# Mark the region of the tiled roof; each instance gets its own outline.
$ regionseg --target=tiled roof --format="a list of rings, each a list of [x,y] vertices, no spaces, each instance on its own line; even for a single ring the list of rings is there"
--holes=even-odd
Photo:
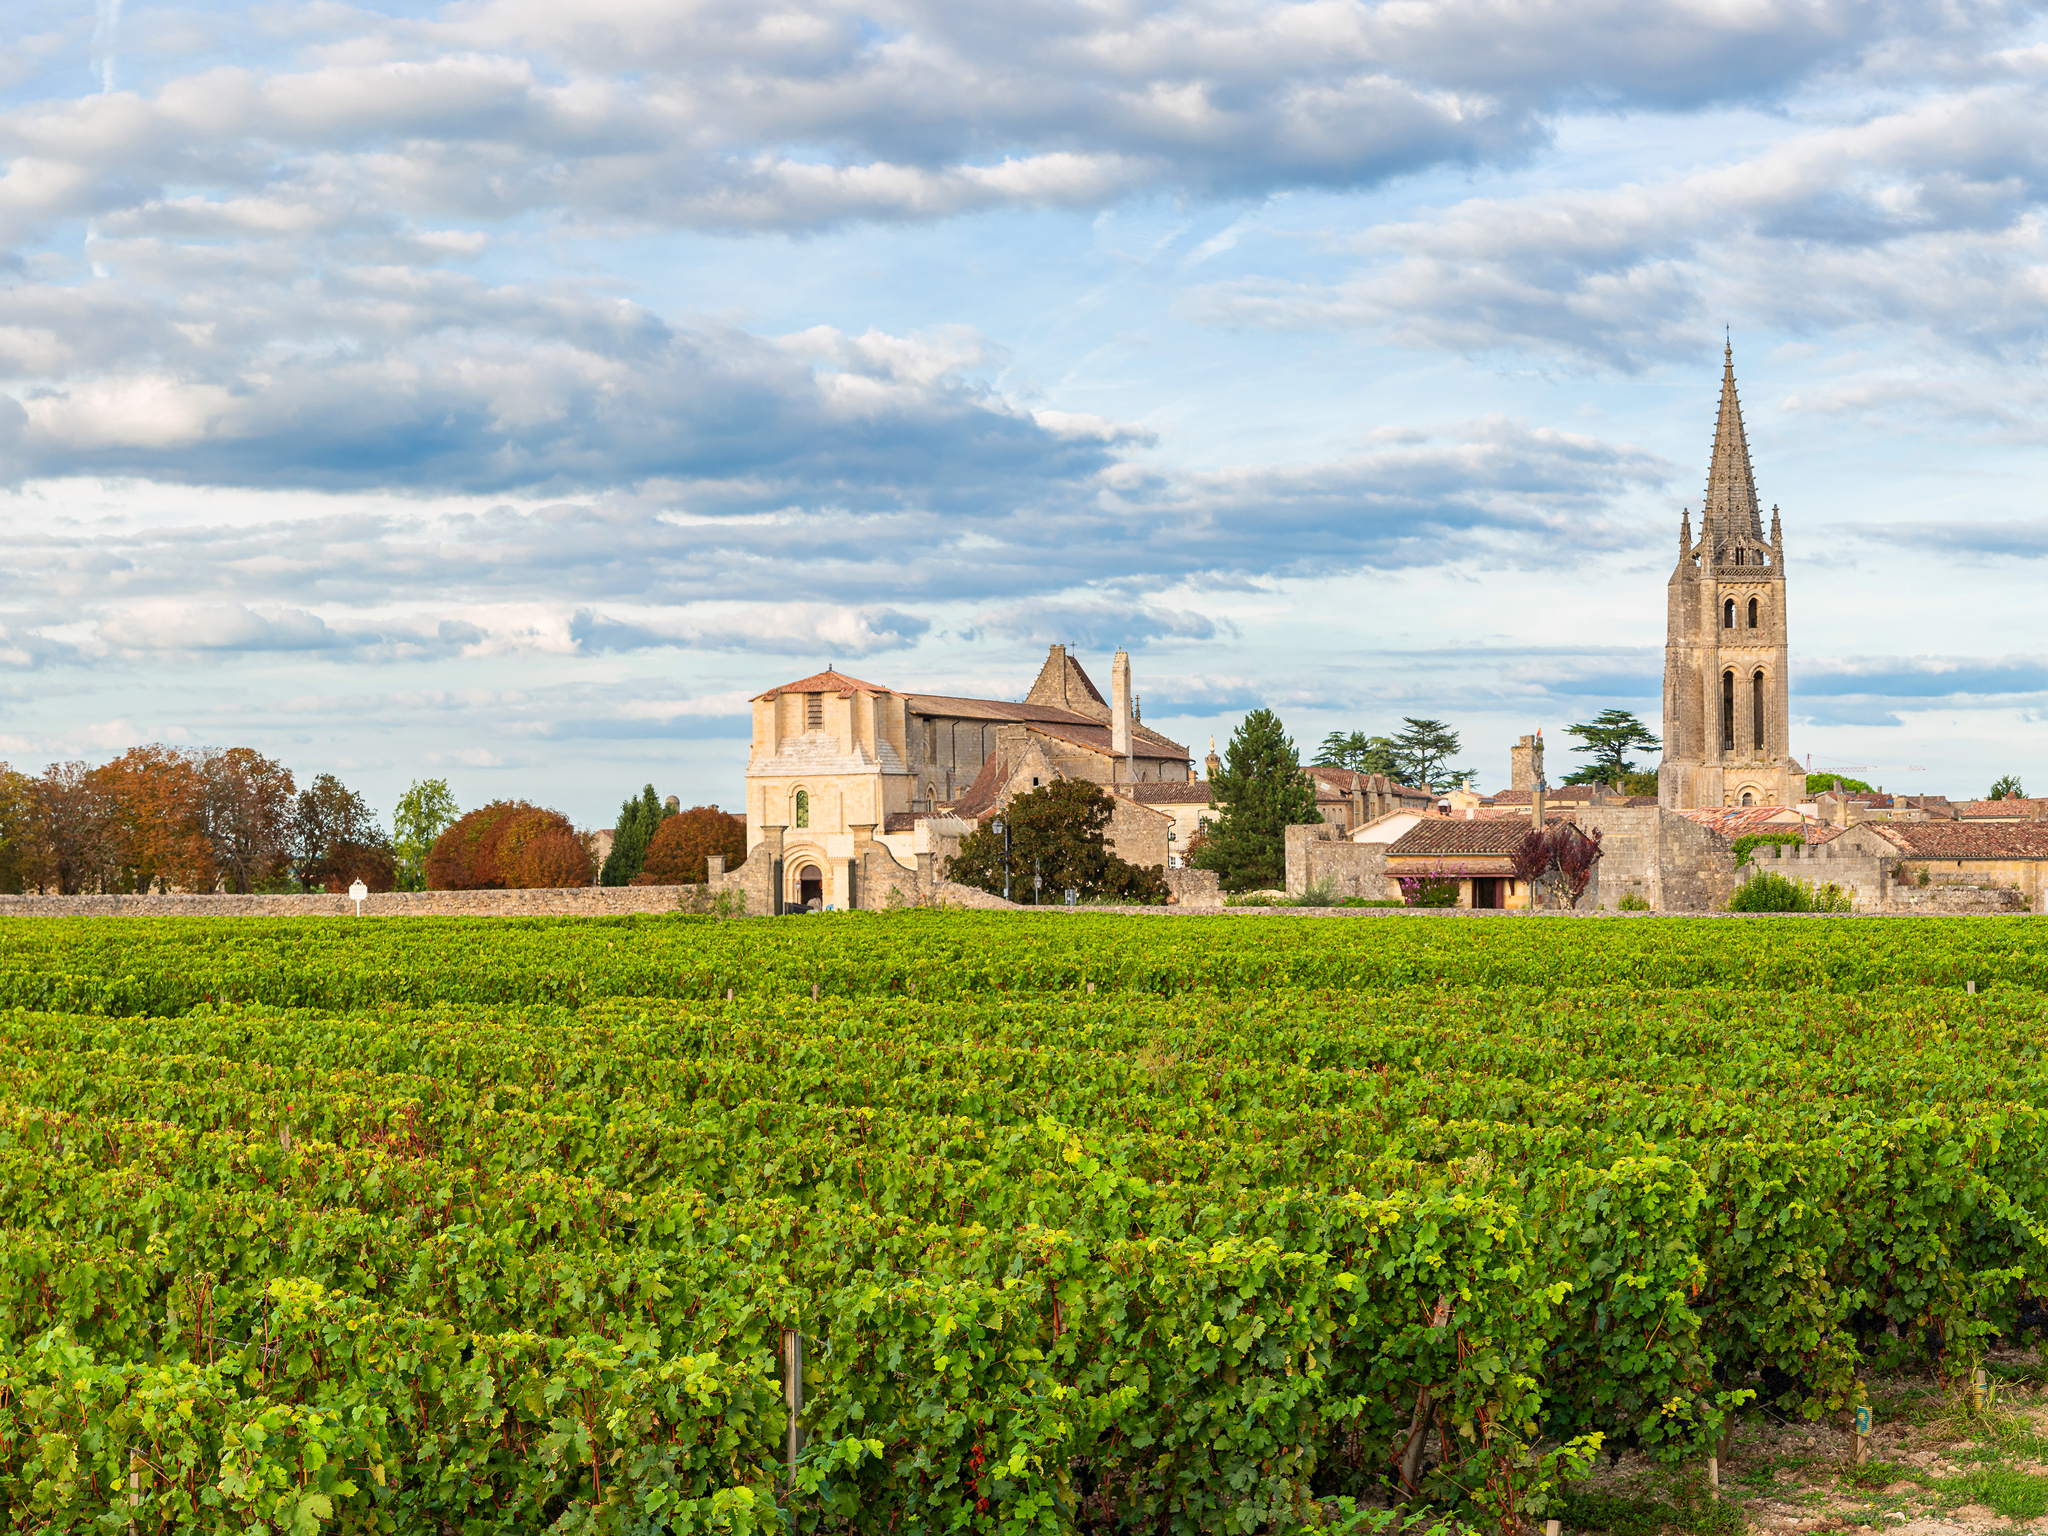
[[[1988,860],[2011,859],[2048,859],[2048,824],[2009,822],[1932,822],[1868,822],[1860,824],[1900,848],[1908,857]]]
[[[994,808],[1003,787],[1012,774],[1007,760],[992,753],[983,763],[975,779],[966,792],[955,801],[952,808],[954,815],[964,818],[978,818]]]
[[[835,693],[844,697],[860,691],[873,695],[889,695],[893,690],[853,678],[834,670],[828,670],[770,689],[754,698],[754,703],[771,700],[785,693]]]
[[[1106,756],[1112,755],[1111,726],[1085,721],[1076,723],[1027,721],[1028,729],[1098,751]],[[1133,731],[1132,756],[1149,760],[1188,761],[1187,748],[1141,728]]]
[[[893,812],[885,815],[882,831],[891,834],[912,831],[917,822],[937,813],[925,812]]]
[[[1119,792],[1142,804],[1210,804],[1211,788],[1207,781],[1185,782],[1141,783],[1119,787]]]
[[[1781,806],[1758,806],[1754,807],[1713,807],[1677,810],[1677,814],[1720,833],[1732,839],[1750,833],[1807,829],[1811,839],[1813,826],[1793,808]]]
[[[1016,722],[1045,722],[1095,724],[1092,718],[1055,706],[1018,702],[916,694],[905,696],[910,713],[928,716]]]
[[[1430,818],[1420,822],[1388,847],[1388,857],[1417,856],[1438,857],[1508,855],[1530,834],[1526,817],[1466,821],[1458,819]]]
[[[1965,819],[1981,819],[2026,820],[2048,816],[2048,799],[2036,798],[2006,797],[1998,800],[1974,800],[1966,802],[1957,807],[1958,814]]]

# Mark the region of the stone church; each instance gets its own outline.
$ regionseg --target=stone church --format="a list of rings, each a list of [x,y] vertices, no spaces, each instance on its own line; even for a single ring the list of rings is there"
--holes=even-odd
[[[1090,779],[1108,789],[1116,805],[1107,833],[1121,855],[1135,864],[1167,866],[1176,833],[1176,798],[1195,792],[1206,807],[1206,785],[1192,791],[1189,749],[1144,726],[1126,652],[1115,653],[1108,700],[1065,646],[1054,644],[1029,693],[1020,701],[930,695],[898,690],[829,670],[767,690],[753,699],[753,743],[746,774],[747,881],[758,888],[756,910],[877,905],[888,889],[927,891],[969,824],[1017,795],[1058,777]]]
[[[1689,508],[1682,513],[1678,561],[1668,587],[1668,618],[1663,700],[1664,755],[1659,772],[1659,804],[1667,810],[1796,805],[1804,799],[1804,772],[1789,752],[1788,715],[1786,576],[1779,512],[1774,504],[1768,536],[1764,532],[1739,403],[1730,347],[1725,352],[1720,404],[1698,539],[1693,537]]]

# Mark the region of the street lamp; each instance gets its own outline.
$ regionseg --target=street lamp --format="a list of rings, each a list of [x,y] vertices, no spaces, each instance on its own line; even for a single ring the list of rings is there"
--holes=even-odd
[[[999,815],[992,821],[992,830],[1002,841],[1003,879],[1003,896],[1005,901],[1011,900],[1011,826],[1007,819]]]

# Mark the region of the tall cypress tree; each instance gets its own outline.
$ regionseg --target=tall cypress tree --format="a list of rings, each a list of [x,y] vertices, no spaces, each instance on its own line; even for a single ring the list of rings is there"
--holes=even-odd
[[[1249,713],[1229,742],[1223,769],[1210,779],[1211,798],[1224,812],[1211,827],[1197,859],[1198,866],[1216,871],[1224,890],[1280,888],[1285,882],[1285,826],[1319,822],[1314,788],[1299,764],[1296,748],[1276,715],[1263,709]]]
[[[613,845],[600,874],[600,884],[607,886],[625,886],[643,869],[647,848],[662,821],[669,813],[652,786],[648,783],[640,796],[629,798],[622,804],[614,831]]]

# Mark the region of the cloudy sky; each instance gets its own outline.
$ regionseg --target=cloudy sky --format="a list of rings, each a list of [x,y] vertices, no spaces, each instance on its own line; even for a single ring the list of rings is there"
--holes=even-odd
[[[1678,513],[1703,487],[1725,334],[1731,334],[1762,497],[1783,507],[1792,593],[1794,752],[1894,787],[1978,794],[2003,771],[2048,786],[2044,330],[2048,330],[2048,26],[2040,7],[1973,0],[1020,0],[1000,7],[935,0],[8,1],[0,30],[0,754],[21,768],[150,741],[260,746],[304,774],[332,768],[387,810],[411,778],[445,775],[464,805],[519,793],[598,825],[643,781],[692,801],[739,803],[749,694],[828,664],[892,687],[1020,696],[1050,640],[1074,643],[1101,678],[1117,644],[1132,648],[1146,722],[1202,748],[1264,702],[1304,741],[1427,714],[1460,727],[1483,788],[1504,784],[1511,738],[1622,706],[1654,720]]]

